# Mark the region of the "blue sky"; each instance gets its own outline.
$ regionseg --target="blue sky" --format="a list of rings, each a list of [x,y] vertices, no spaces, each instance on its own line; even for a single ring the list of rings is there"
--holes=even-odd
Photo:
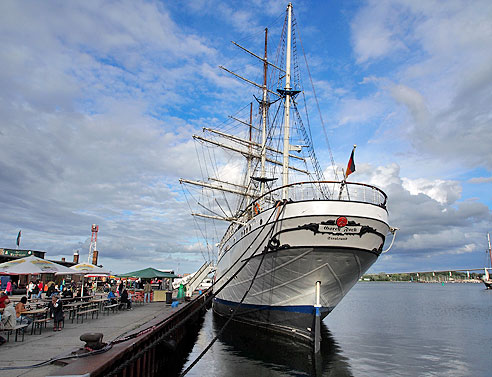
[[[0,6],[0,162],[0,247],[15,247],[17,232],[22,229],[21,247],[47,251],[50,258],[70,257],[76,249],[87,259],[91,224],[99,224],[100,262],[117,273],[150,266],[192,273],[205,260],[177,178],[198,178],[200,174],[191,135],[204,126],[215,126],[252,100],[244,85],[217,68],[221,64],[257,80],[262,68],[231,44],[231,39],[261,54],[264,27],[271,28],[272,44],[278,37],[286,2],[260,1],[102,1],[80,2],[50,1],[1,1]],[[293,1],[294,9],[335,160],[340,167],[346,164],[353,144],[357,144],[356,160],[357,170],[349,179],[376,184],[388,193],[391,224],[402,228],[392,251],[379,259],[371,270],[391,272],[483,266],[487,231],[491,231],[492,171],[492,97],[492,3],[488,1]],[[320,122],[312,121],[312,131],[322,168],[330,166]]]

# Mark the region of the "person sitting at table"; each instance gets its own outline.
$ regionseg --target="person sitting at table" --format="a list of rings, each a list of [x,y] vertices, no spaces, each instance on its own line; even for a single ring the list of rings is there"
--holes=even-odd
[[[60,331],[62,330],[61,325],[61,323],[64,319],[63,307],[62,303],[57,295],[53,295],[51,303],[48,306],[50,310],[51,316],[54,320],[54,324],[53,331]]]
[[[91,294],[91,286],[87,283],[85,283],[84,286],[84,296],[90,296]]]
[[[31,292],[31,298],[38,298],[38,295],[40,291],[39,292],[39,288],[38,285],[33,283],[34,284]]]
[[[5,302],[8,297],[8,296],[5,292],[1,292],[0,295],[0,308],[5,308],[6,306]]]
[[[46,296],[47,298],[52,297],[53,294],[56,293],[55,286],[54,282],[53,284],[49,285],[49,286],[46,292]]]
[[[129,294],[125,286],[124,285],[120,300],[121,304],[127,303],[127,310],[131,310],[132,306],[131,299],[129,298]]]
[[[1,323],[5,329],[11,329],[15,328],[16,324],[16,313],[15,309],[10,300],[8,296],[5,297],[7,297],[4,301],[5,306],[1,319]]]
[[[118,293],[121,297],[124,287],[123,281],[121,281],[118,286]]]
[[[117,297],[113,291],[114,290],[110,290],[108,294],[107,298],[110,302],[112,304],[116,304],[117,302]]]
[[[16,320],[18,324],[25,324],[30,325],[32,321],[33,320],[29,317],[21,314],[23,312],[27,310],[25,306],[27,302],[27,297],[23,296],[20,301],[16,304],[15,308],[16,314]]]
[[[70,289],[69,291],[65,285],[63,288],[63,290],[61,294],[62,298],[73,298],[73,294]]]

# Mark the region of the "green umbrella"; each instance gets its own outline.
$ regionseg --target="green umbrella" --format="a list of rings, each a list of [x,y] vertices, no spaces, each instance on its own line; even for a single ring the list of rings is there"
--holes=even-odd
[[[178,278],[178,276],[173,274],[157,270],[158,269],[150,268],[151,267],[144,269],[136,271],[126,273],[122,274],[117,274],[116,276],[124,278],[132,277],[137,278],[147,279],[164,278]]]

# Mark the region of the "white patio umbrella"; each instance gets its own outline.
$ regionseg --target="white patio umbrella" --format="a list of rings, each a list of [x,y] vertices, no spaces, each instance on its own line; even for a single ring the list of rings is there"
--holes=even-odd
[[[106,276],[110,275],[110,272],[98,266],[87,263],[80,263],[76,265],[68,268],[73,271],[72,273],[76,274],[83,275],[82,285],[81,296],[83,296],[84,291],[84,277],[91,277],[98,276],[96,277]]]
[[[74,274],[73,270],[60,264],[43,259],[33,256],[22,258],[6,262],[0,264],[0,275],[29,275],[50,273],[59,274]]]

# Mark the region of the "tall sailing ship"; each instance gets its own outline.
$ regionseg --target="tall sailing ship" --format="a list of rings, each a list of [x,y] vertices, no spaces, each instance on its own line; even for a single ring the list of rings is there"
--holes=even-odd
[[[265,28],[265,53],[262,57],[233,42],[237,46],[262,63],[263,84],[258,84],[226,68],[221,68],[256,87],[260,94],[256,98],[259,105],[257,116],[258,123],[254,122],[251,104],[249,121],[233,117],[229,128],[235,128],[239,135],[204,127],[204,136],[194,135],[194,139],[206,149],[200,160],[205,161],[213,146],[224,152],[221,157],[237,154],[244,162],[242,178],[235,174],[238,161],[231,156],[227,164],[218,167],[202,166],[204,174],[216,173],[201,181],[185,179],[179,181],[186,187],[194,187],[202,198],[195,201],[205,213],[192,212],[196,219],[210,219],[229,223],[222,237],[217,239],[217,244],[206,244],[218,248],[215,277],[213,310],[218,315],[264,328],[318,344],[320,321],[329,314],[383,252],[386,236],[396,231],[388,225],[387,196],[382,190],[369,184],[347,182],[347,178],[355,169],[353,157],[355,146],[343,178],[338,180],[337,170],[328,144],[335,180],[326,180],[315,154],[308,116],[306,97],[310,97],[316,103],[315,91],[305,92],[301,85],[300,62],[296,55],[300,44],[295,37],[299,35],[291,4],[288,4],[276,59],[269,61],[267,52],[268,30]],[[206,225],[200,231],[216,232],[218,228]],[[210,158],[210,165],[218,159]]]

